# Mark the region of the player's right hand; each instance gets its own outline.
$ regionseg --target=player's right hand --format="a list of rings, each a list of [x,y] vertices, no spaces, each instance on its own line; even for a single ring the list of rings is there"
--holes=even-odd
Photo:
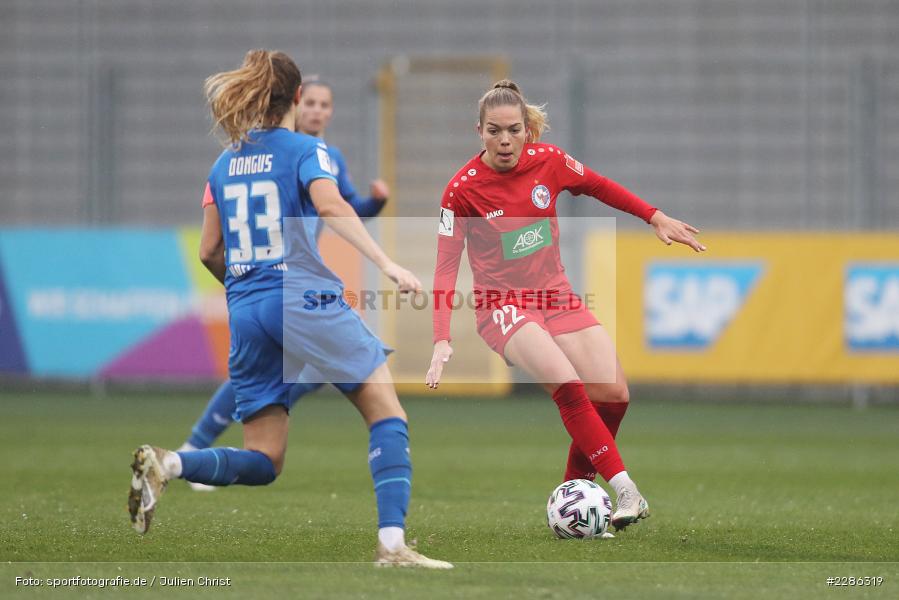
[[[447,340],[440,340],[434,346],[434,350],[430,366],[426,376],[426,385],[432,389],[436,389],[439,385],[440,380],[444,366],[450,359],[453,353],[452,348]]]
[[[389,186],[382,179],[375,179],[370,184],[370,196],[377,201],[383,203],[388,199],[390,193],[389,190]]]
[[[413,273],[401,267],[395,263],[390,262],[383,268],[382,272],[398,286],[400,292],[413,292],[417,294],[422,291],[422,284]]]

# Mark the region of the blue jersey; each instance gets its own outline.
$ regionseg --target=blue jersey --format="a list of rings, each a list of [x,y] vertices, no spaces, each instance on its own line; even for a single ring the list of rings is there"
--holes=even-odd
[[[324,265],[317,246],[315,236],[319,219],[309,196],[308,187],[314,180],[324,178],[336,181],[332,173],[327,146],[320,139],[281,128],[251,131],[250,141],[242,143],[238,150],[226,149],[212,167],[208,181],[210,194],[219,211],[225,247],[226,269],[225,284],[229,308],[246,300],[269,294],[281,294],[288,256],[292,270],[300,266],[302,280],[312,289],[342,290],[342,284],[337,276]],[[289,222],[293,230],[285,232],[285,218],[302,217]]]
[[[328,151],[330,158],[332,173],[336,178],[340,194],[353,208],[358,215],[362,218],[372,217],[377,215],[385,204],[371,197],[363,197],[359,196],[351,180],[343,155],[337,147],[329,146]]]
[[[384,206],[384,202],[379,201],[371,197],[360,197],[357,192],[352,182],[343,156],[340,150],[334,146],[328,146],[327,150],[330,158],[331,171],[336,179],[340,195],[349,203],[359,217],[363,219],[376,216]],[[315,235],[320,236],[323,230],[324,224],[320,222]]]

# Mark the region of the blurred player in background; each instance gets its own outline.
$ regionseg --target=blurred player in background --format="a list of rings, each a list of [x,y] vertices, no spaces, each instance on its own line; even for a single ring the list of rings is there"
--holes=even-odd
[[[437,262],[434,279],[434,352],[426,380],[428,387],[437,388],[445,365],[451,357],[450,336],[451,307],[462,250],[468,243],[468,255],[474,278],[478,334],[510,364],[520,366],[552,395],[572,440],[564,480],[602,476],[617,494],[617,505],[611,523],[619,530],[649,515],[647,503],[627,473],[614,439],[629,402],[628,388],[612,340],[571,287],[561,265],[555,203],[558,193],[565,189],[575,195],[586,194],[648,222],[664,243],[680,242],[698,251],[706,250],[693,236],[698,230],[655,209],[617,183],[599,175],[554,146],[538,142],[547,122],[543,108],[527,104],[516,83],[503,79],[480,98],[478,131],[485,148],[458,171],[446,188],[440,208]]]
[[[388,350],[345,303],[325,302],[326,290],[342,290],[342,282],[323,264],[316,243],[319,216],[382,270],[403,292],[420,291],[420,283],[410,272],[391,261],[369,235],[353,210],[340,195],[323,141],[294,133],[301,81],[300,69],[285,53],[252,49],[239,69],[215,75],[206,80],[206,91],[215,124],[227,134],[229,145],[211,169],[203,201],[204,213],[200,252],[201,261],[226,286],[231,332],[229,375],[237,394],[236,412],[244,427],[244,449],[220,448],[174,452],[146,445],[135,449],[129,507],[133,527],[142,534],[148,530],[160,496],[169,480],[178,477],[210,485],[266,485],[275,480],[283,466],[286,452],[291,385],[285,376],[285,362],[301,370],[305,364],[315,367],[330,381],[345,382],[338,385],[358,409],[370,431],[369,461],[377,500],[379,526],[376,564],[446,569],[453,565],[427,558],[406,546],[403,532],[412,484],[406,415],[397,397],[386,361]],[[305,293],[289,303],[285,285],[320,293],[320,302],[311,310]],[[287,217],[299,217],[300,226],[285,230]]]
[[[326,130],[334,114],[333,91],[329,84],[313,76],[305,81],[303,85],[301,102],[297,118],[297,130],[308,135],[324,139]],[[359,216],[363,218],[376,216],[382,209],[389,196],[389,188],[384,180],[376,179],[370,182],[369,187],[370,197],[360,197],[353,184],[342,153],[336,146],[328,145],[328,152],[331,158],[332,172],[337,179],[338,187],[342,197],[352,206]]]
[[[231,425],[236,403],[236,391],[229,380],[222,384],[209,401],[204,412],[191,429],[191,435],[178,450],[193,450],[206,448],[213,445],[220,435]],[[332,87],[314,77],[303,82],[300,105],[297,110],[296,127],[298,132],[322,139],[334,113]],[[328,144],[327,152],[330,158],[331,171],[336,179],[340,194],[361,218],[375,217],[381,210],[389,197],[389,188],[383,180],[375,179],[370,184],[370,197],[361,197],[352,183],[343,155],[337,147]],[[291,406],[304,395],[321,387],[323,379],[313,368],[307,367],[301,375],[300,380],[290,391]],[[193,482],[189,485],[196,491],[213,491],[216,487]],[[321,233],[321,225],[316,233]]]

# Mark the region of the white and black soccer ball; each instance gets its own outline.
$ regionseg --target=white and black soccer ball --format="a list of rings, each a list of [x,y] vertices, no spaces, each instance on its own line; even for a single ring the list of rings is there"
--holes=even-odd
[[[581,479],[565,481],[553,491],[547,503],[547,524],[557,537],[563,539],[600,537],[608,530],[612,509],[611,499],[602,487],[592,481]]]

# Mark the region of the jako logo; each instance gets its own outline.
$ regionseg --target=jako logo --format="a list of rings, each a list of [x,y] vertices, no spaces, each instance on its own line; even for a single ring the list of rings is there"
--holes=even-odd
[[[763,269],[760,263],[732,263],[698,264],[656,263],[650,265],[646,273],[644,295],[645,323],[645,336],[650,347],[673,349],[703,349],[715,342],[743,304]]]
[[[891,264],[854,264],[847,267],[844,292],[845,311],[844,316],[844,333],[847,346],[853,350],[872,350],[899,351],[899,263]]]
[[[591,461],[596,458],[600,456],[604,453],[608,451],[608,446],[604,445],[596,451],[592,453],[589,457],[590,462]]]
[[[486,215],[486,219],[490,219],[496,217],[503,216],[504,212],[501,208],[497,210],[488,212]]]

